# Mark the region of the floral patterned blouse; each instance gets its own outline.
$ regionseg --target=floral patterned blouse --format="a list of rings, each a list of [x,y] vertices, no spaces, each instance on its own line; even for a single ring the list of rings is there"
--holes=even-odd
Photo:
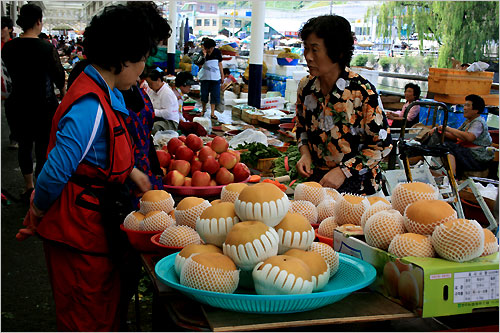
[[[361,179],[361,187],[357,193],[371,194],[380,189],[381,176],[378,164],[382,158],[388,155],[392,148],[387,119],[378,102],[378,96],[373,86],[364,78],[346,67],[329,94],[325,96],[321,92],[319,80],[313,76],[307,76],[300,81],[298,89],[296,126],[296,134],[299,148],[303,145],[308,145],[315,168],[326,170],[339,166],[346,176],[346,180],[352,177]]]

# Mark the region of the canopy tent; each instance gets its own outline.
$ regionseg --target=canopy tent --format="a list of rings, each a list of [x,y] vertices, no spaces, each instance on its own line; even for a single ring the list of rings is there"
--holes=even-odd
[[[281,43],[287,45],[301,44],[303,42],[299,39],[295,38],[285,38],[280,40]]]
[[[228,39],[229,38],[223,35],[217,35],[214,39],[215,41],[220,42],[226,42]]]
[[[375,44],[373,42],[366,40],[364,40],[360,42],[357,42],[357,45],[361,47],[371,47]]]

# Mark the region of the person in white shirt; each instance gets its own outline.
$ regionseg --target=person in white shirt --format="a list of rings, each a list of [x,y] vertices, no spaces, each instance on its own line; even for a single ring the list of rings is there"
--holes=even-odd
[[[156,68],[145,72],[144,76],[147,83],[146,91],[153,105],[155,114],[155,121],[153,125],[152,134],[154,135],[157,131],[166,130],[177,130],[179,125],[180,120],[185,121],[185,120],[180,111],[177,97],[169,85],[162,80],[166,73],[160,69]]]

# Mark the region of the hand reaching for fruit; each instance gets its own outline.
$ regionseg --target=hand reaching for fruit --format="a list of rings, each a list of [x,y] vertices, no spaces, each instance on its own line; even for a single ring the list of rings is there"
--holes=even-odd
[[[137,185],[138,189],[141,192],[137,194],[142,194],[151,189],[152,187],[151,183],[148,176],[138,169],[134,168],[130,174],[129,176],[132,181]]]

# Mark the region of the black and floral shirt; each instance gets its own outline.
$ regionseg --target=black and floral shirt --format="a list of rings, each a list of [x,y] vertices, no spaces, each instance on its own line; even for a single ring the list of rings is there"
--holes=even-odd
[[[360,193],[372,193],[380,189],[381,176],[378,164],[392,149],[391,139],[385,114],[379,106],[378,95],[369,81],[350,70],[346,67],[329,94],[325,96],[321,92],[319,78],[312,76],[307,76],[300,81],[298,89],[296,126],[296,134],[299,148],[303,145],[308,145],[315,168],[326,170],[339,166],[347,178],[353,177],[362,178]]]

